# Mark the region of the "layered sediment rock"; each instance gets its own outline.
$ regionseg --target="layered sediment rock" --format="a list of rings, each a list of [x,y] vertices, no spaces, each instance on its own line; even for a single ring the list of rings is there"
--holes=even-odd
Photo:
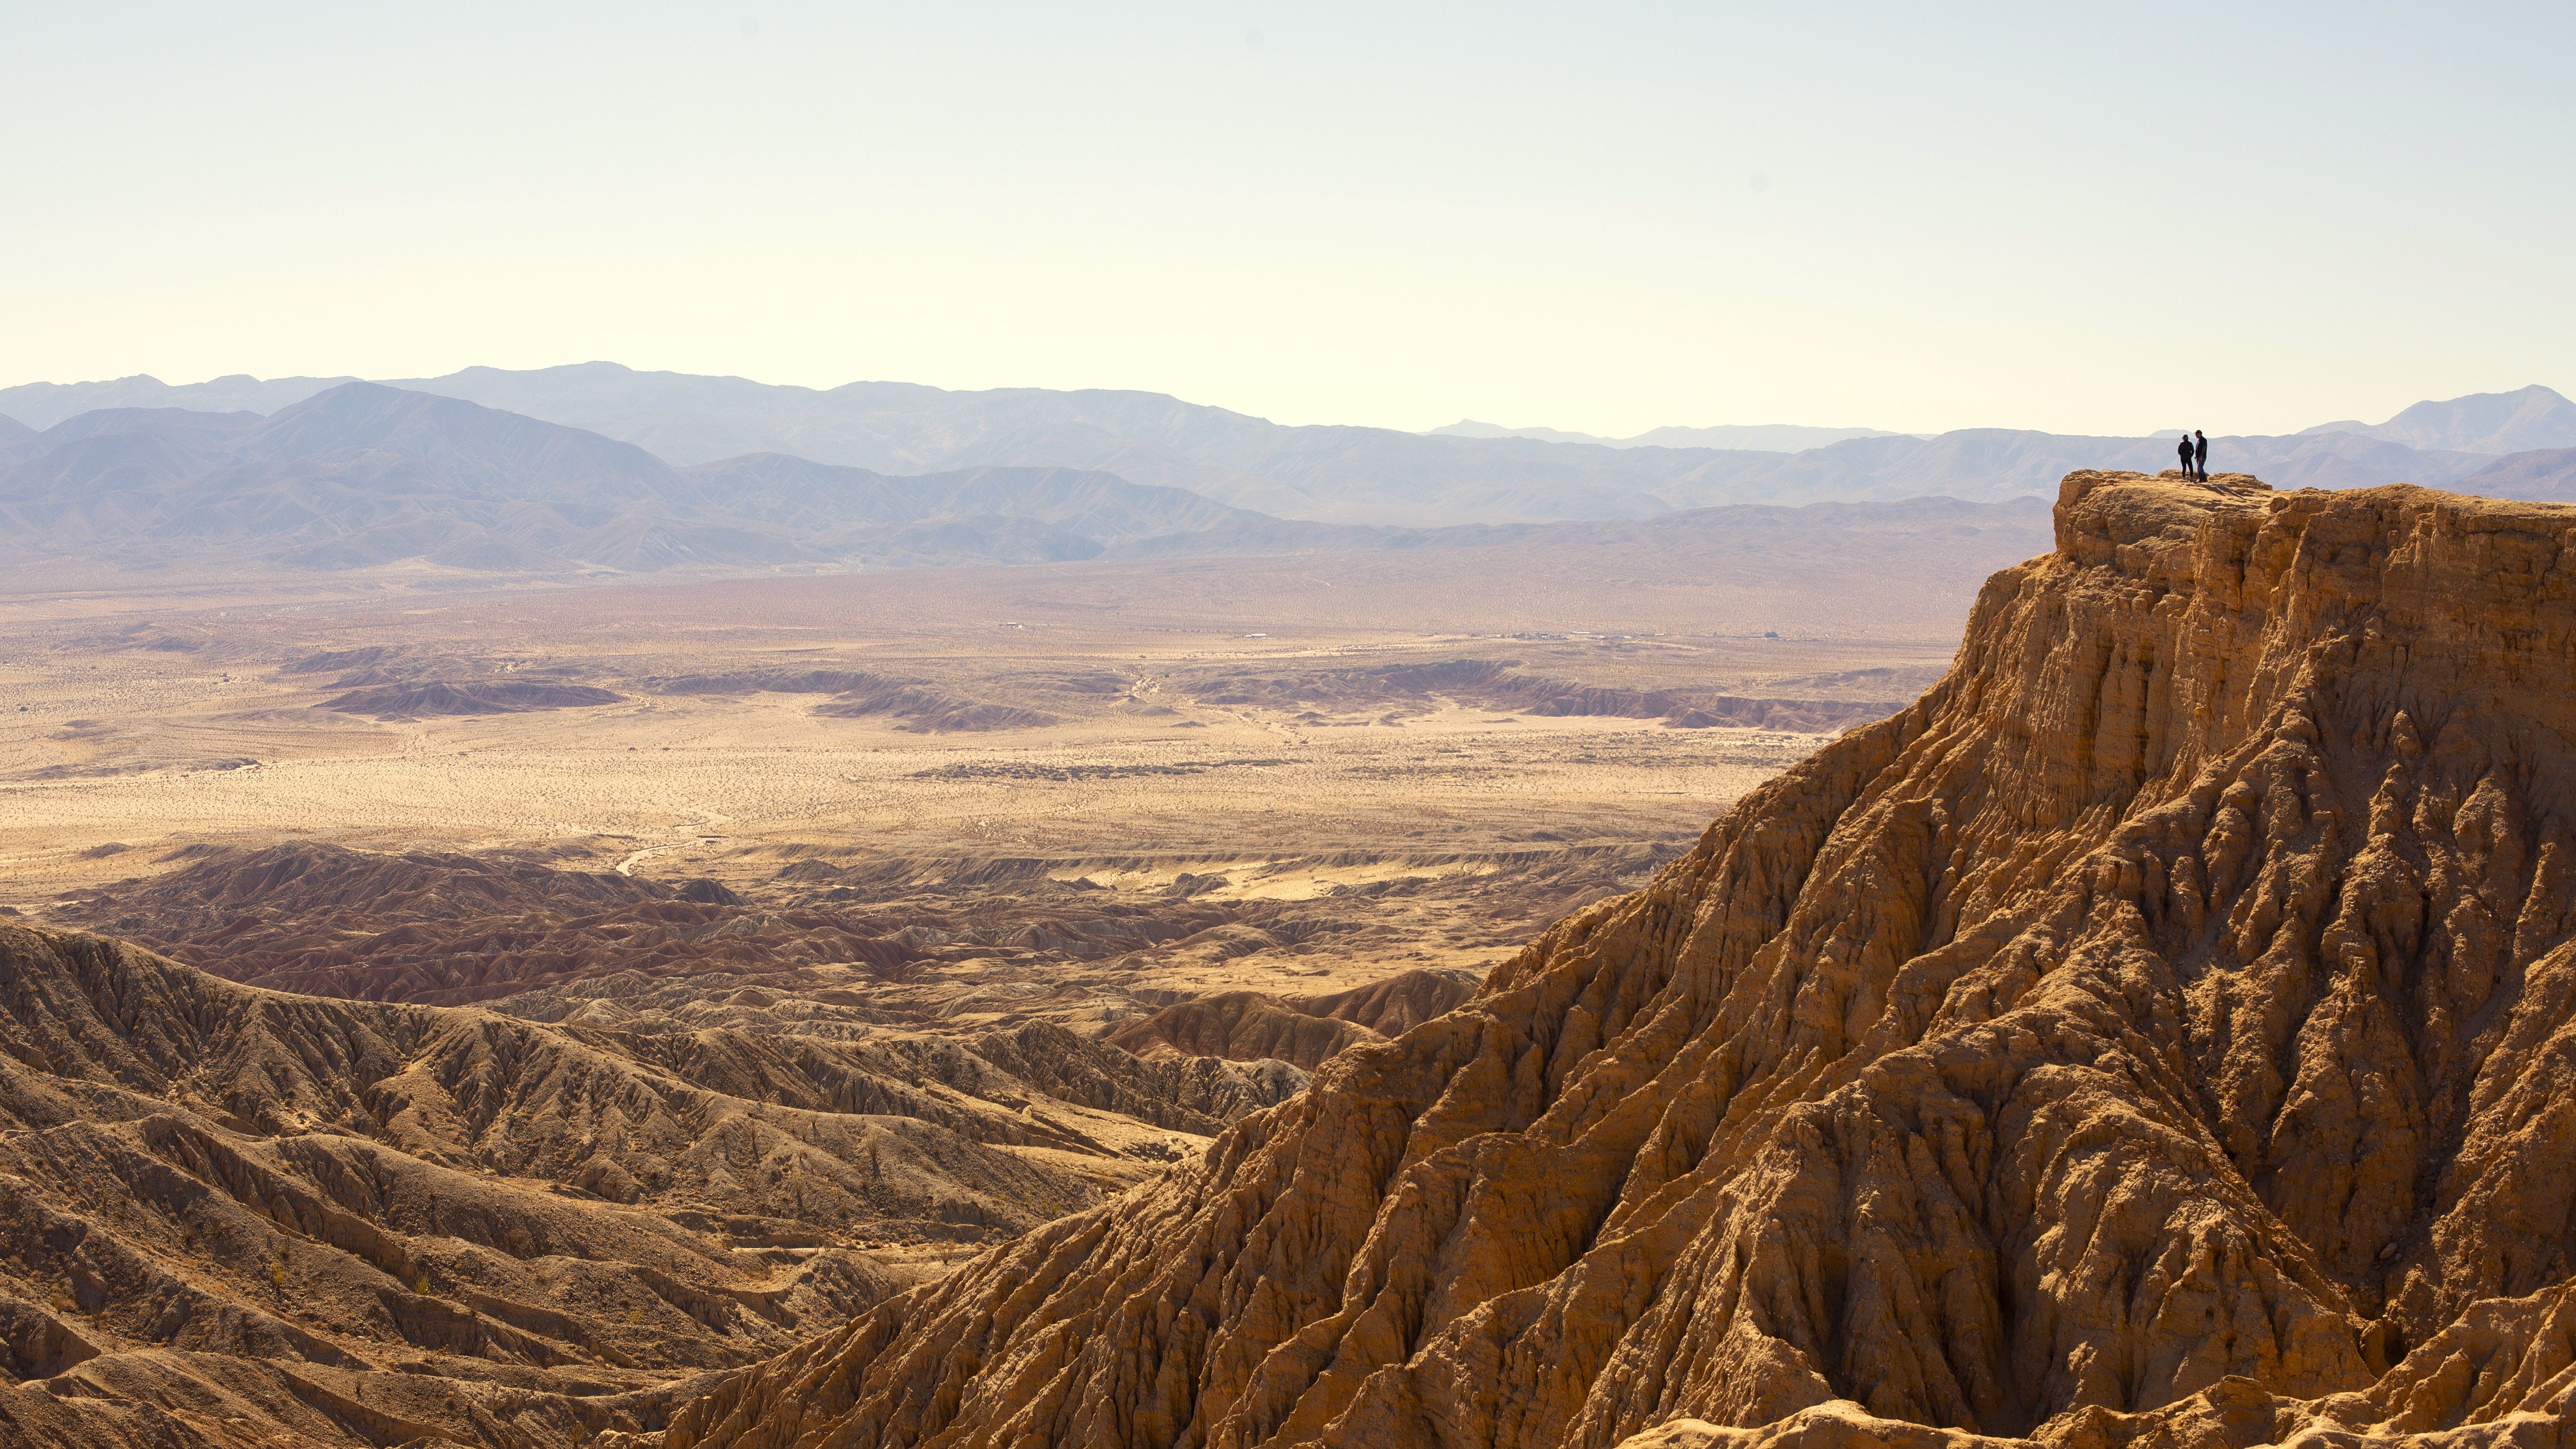
[[[753,1364],[830,1328],[971,1248],[1099,1201],[1243,1114],[1295,1091],[1305,1075],[1281,1063],[1147,1062],[1043,1024],[969,1041],[893,1033],[840,1037],[706,1027],[645,1033],[521,1020],[483,1010],[317,999],[239,985],[101,937],[0,923],[0,1444],[174,1448],[220,1444],[342,1449],[440,1440],[508,1449],[572,1449],[602,1432],[653,1432],[694,1375]]]
[[[721,1386],[674,1417],[669,1449],[911,1445],[1120,1446],[1782,1444],[2205,1446],[2422,1434],[2452,1442],[2555,1443],[2576,1354],[2576,773],[2576,508],[2477,501],[2407,488],[2277,495],[2253,480],[2074,474],[2057,507],[2058,550],[1989,582],[1953,671],[1915,706],[1832,745],[1742,803],[1648,888],[1562,920],[1452,1013],[1327,1061],[1310,1091],[1234,1125],[1204,1155],[1109,1205],[1051,1224]]]

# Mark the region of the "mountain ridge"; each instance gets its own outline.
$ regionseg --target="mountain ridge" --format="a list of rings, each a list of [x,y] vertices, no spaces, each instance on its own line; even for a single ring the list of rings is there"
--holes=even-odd
[[[2536,501],[2576,501],[2576,447],[2527,451],[2510,455],[2461,480],[2461,488],[2488,496]]]
[[[97,546],[144,563],[219,547],[291,569],[359,568],[415,557],[458,569],[509,572],[818,566],[841,562],[1023,561],[1097,556],[1105,547],[1191,531],[1244,530],[1265,520],[1185,492],[1060,468],[976,468],[904,479],[765,455],[679,470],[630,442],[441,396],[351,381],[266,416],[129,408],[79,414],[0,455],[0,513],[19,525],[19,547],[71,551]]]
[[[770,452],[896,475],[988,466],[1046,466],[1110,472],[1140,484],[1181,488],[1231,506],[1298,521],[1402,527],[1645,517],[1707,505],[1947,495],[1979,500],[2024,493],[2045,497],[2067,470],[2090,467],[2160,470],[2172,456],[2170,439],[2061,436],[2024,430],[1968,428],[1928,437],[1898,434],[1843,439],[1791,453],[1706,447],[1708,430],[1661,429],[1617,445],[1520,437],[1470,437],[1327,425],[1292,427],[1151,392],[1012,388],[960,393],[916,384],[862,381],[822,390],[590,363],[521,372],[482,367],[392,385],[478,403],[631,442],[682,468],[749,453]],[[2437,428],[2405,442],[2363,425],[2330,424],[2286,437],[2218,437],[2218,466],[2249,469],[2300,486],[2449,485],[2495,461]],[[77,389],[46,383],[48,391],[0,390],[0,406],[47,418],[72,405]],[[96,386],[99,397],[134,402],[144,391],[134,379]],[[2467,441],[2500,446],[2522,435],[2492,426]],[[2470,398],[2422,404],[2408,413],[2487,405]],[[209,398],[247,396],[233,379]],[[165,403],[189,390],[160,388]]]
[[[596,580],[642,575],[730,576],[865,569],[1299,555],[1364,556],[1442,551],[1557,574],[1607,546],[1662,570],[1703,555],[1738,584],[1779,591],[1791,613],[1820,587],[1894,576],[1934,585],[1946,615],[1966,601],[1942,567],[1982,570],[2039,545],[2034,499],[1754,505],[1662,512],[1644,520],[1391,527],[1290,520],[1232,507],[1192,492],[1066,468],[979,467],[902,478],[777,454],[755,454],[677,469],[636,445],[454,399],[350,382],[268,416],[125,407],[76,415],[0,456],[0,554],[27,578],[271,569],[284,577],[427,568],[453,578]]]
[[[2352,419],[2303,430],[2309,435],[2339,430],[2415,447],[2501,454],[2576,447],[2576,403],[2549,388],[2535,384],[2511,392],[2469,395],[2446,400],[2426,400],[2409,406],[2382,424],[2370,425]]]

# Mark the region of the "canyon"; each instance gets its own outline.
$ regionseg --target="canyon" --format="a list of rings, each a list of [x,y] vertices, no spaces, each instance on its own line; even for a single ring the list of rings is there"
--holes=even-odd
[[[79,1446],[474,1443],[521,1449],[949,1445],[1914,1445],[1974,1449],[2558,1443],[2576,1358],[2564,1297],[2576,1286],[2576,891],[2574,507],[2385,487],[2336,493],[2088,470],[2061,485],[2052,550],[1988,579],[1938,679],[1901,648],[1807,646],[1795,671],[1690,641],[1356,644],[1320,623],[1158,657],[1089,694],[1064,638],[1002,675],[927,648],[898,661],[685,669],[595,633],[573,667],[472,668],[474,631],[374,653],[294,607],[268,626],[307,643],[236,659],[343,755],[377,735],[465,745],[585,710],[618,740],[858,728],[911,791],[864,850],[756,820],[620,836],[479,821],[444,843],[165,824],[147,850],[90,846],[124,784],[134,736],[74,732],[94,774],[32,778],[22,799],[96,800],[22,855],[68,886],[0,919],[0,1188],[12,1196],[0,1273],[0,1437]],[[1464,748],[1520,773],[1776,740],[1696,835],[1607,825],[1644,794],[1571,773],[1514,809],[1497,797],[1396,849],[1384,833],[1429,798],[1393,793],[1280,824],[1302,847],[1256,854],[1204,815],[1160,859],[1119,852],[1135,831],[1050,804],[1132,790],[1255,803],[1427,778]],[[989,811],[1005,795],[1051,835],[934,855],[938,810]],[[614,696],[467,700],[451,718],[419,685],[466,678]],[[1209,747],[1133,746],[1190,722]],[[331,701],[391,688],[375,721]]]

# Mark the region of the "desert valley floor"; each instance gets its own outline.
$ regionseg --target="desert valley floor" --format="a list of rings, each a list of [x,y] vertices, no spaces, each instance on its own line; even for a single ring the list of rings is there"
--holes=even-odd
[[[93,599],[11,600],[10,648],[0,656],[0,796],[13,825],[0,856],[0,902],[32,916],[62,912],[208,857],[299,839],[367,851],[495,853],[657,880],[712,879],[750,899],[783,904],[822,894],[890,909],[1015,868],[1121,900],[1187,900],[1344,903],[1354,925],[1475,902],[1389,958],[1329,945],[1157,977],[1170,990],[1303,976],[1352,984],[1407,963],[1483,967],[1590,887],[1605,890],[1691,839],[1731,800],[1841,727],[1892,711],[1944,668],[1950,642],[1549,630],[1513,618],[1442,632],[1257,615],[1268,629],[1182,624],[1172,603],[1133,597],[1158,580],[1028,570],[717,583],[114,610]]]

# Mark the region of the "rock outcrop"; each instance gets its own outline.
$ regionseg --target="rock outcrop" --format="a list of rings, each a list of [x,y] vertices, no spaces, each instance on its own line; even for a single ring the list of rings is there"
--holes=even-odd
[[[1222,992],[1177,1003],[1117,1027],[1106,1040],[1112,1045],[1146,1059],[1213,1058],[1244,1062],[1284,1062],[1311,1071],[1339,1052],[1359,1043],[1381,1041],[1450,1010],[1473,994],[1474,974],[1455,970],[1415,969],[1346,991],[1318,996],[1281,996],[1251,991]]]
[[[2083,473],[2064,483],[2054,551],[1988,583],[1952,672],[1913,707],[1835,743],[1741,803],[1647,888],[1560,921],[1454,1012],[1331,1058],[1306,1093],[1236,1123],[1205,1154],[1111,1204],[1048,1225],[767,1364],[733,1374],[673,1417],[668,1447],[1682,1445],[2209,1446],[2410,1436],[2450,1444],[2556,1444],[2576,1366],[2576,750],[2576,507],[2479,501],[2408,488],[2278,495],[2255,481]]]
[[[1290,1004],[1305,1013],[1353,1023],[1386,1037],[1397,1036],[1423,1022],[1447,1013],[1471,997],[1480,984],[1473,973],[1447,969],[1415,969],[1339,993],[1289,998]]]
[[[1445,702],[1545,717],[1603,717],[1657,719],[1684,728],[1735,727],[1807,731],[1829,730],[1881,717],[1901,706],[1893,702],[1844,699],[1746,698],[1705,692],[1589,686],[1517,671],[1517,661],[1462,658],[1434,663],[1337,669],[1283,674],[1208,673],[1183,682],[1199,703],[1226,706],[1257,705],[1314,719],[1335,713],[1387,711],[1397,715],[1427,712]]]
[[[1293,1063],[1310,1071],[1347,1047],[1384,1038],[1364,1026],[1300,1011],[1280,998],[1254,991],[1232,991],[1180,1002],[1117,1028],[1107,1039],[1112,1045],[1146,1058],[1203,1057],[1242,1061],[1270,1059]]]
[[[438,716],[475,716],[600,706],[621,702],[624,696],[592,686],[547,682],[485,681],[432,682],[387,684],[350,690],[316,706],[337,712],[395,718]]]

